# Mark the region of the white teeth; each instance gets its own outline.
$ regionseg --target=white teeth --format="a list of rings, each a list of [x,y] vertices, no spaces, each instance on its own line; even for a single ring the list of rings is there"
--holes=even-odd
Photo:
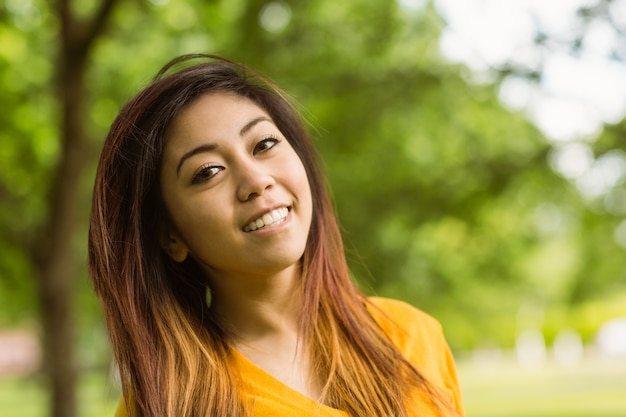
[[[242,229],[246,232],[253,231],[264,227],[276,225],[283,222],[290,211],[285,207],[273,210],[269,213],[264,214],[261,218],[255,220],[250,223]]]

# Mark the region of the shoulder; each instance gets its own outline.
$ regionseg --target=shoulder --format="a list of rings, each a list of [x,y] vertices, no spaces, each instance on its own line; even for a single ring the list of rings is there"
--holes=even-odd
[[[417,368],[428,368],[448,347],[439,321],[421,310],[405,302],[379,297],[370,297],[368,309],[373,318],[396,346]]]
[[[422,319],[428,321],[432,321],[437,322],[434,318],[421,310],[406,302],[394,299],[379,297],[367,297],[369,304],[390,315],[401,317],[409,316]]]
[[[460,415],[464,416],[460,390],[453,357],[444,335],[442,327],[438,320],[419,309],[405,302],[391,299],[376,297],[369,297],[367,307],[374,319],[392,342],[404,356],[423,376],[440,389],[458,411]]]
[[[399,348],[412,341],[419,341],[423,343],[431,343],[443,338],[443,332],[440,323],[433,317],[421,310],[405,302],[397,300],[379,297],[370,297],[368,308],[375,321],[379,324],[383,330]]]

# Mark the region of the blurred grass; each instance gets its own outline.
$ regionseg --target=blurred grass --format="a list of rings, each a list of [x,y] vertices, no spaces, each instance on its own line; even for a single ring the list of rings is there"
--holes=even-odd
[[[50,414],[46,412],[47,396],[42,381],[36,377],[21,378],[15,377],[0,377],[0,417],[45,417]],[[120,397],[119,390],[115,384],[109,381],[106,375],[102,373],[91,373],[82,377],[79,383],[79,392],[78,417],[113,417]]]
[[[512,356],[502,355],[480,360],[461,359],[457,362],[468,417],[626,417],[626,358],[610,360],[588,357],[582,363],[567,367],[550,362],[539,368],[524,368],[519,366]],[[46,395],[41,381],[35,378],[0,377],[0,417],[46,417]],[[119,398],[119,389],[101,373],[91,373],[80,380],[78,417],[113,417]]]
[[[487,360],[462,360],[457,363],[468,417],[626,417],[626,358],[604,359],[588,355],[580,364],[562,365],[550,361],[534,368],[522,367],[514,360],[512,355],[505,355]]]

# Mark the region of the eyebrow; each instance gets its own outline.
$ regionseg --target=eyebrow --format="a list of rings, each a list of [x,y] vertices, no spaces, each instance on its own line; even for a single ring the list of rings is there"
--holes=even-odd
[[[215,150],[219,145],[212,143],[208,143],[199,146],[185,153],[180,159],[176,171],[178,175],[182,166],[185,161],[191,157],[201,153],[209,152]],[[265,116],[261,116],[251,120],[242,127],[239,132],[239,136],[242,137],[253,128],[257,124],[264,121],[268,122],[273,123],[272,120]]]
[[[183,164],[186,160],[195,155],[212,151],[217,148],[217,145],[213,143],[204,144],[197,147],[185,153],[180,159],[177,168],[177,175],[178,175]]]
[[[249,131],[256,125],[261,122],[266,121],[272,123],[273,123],[272,120],[265,116],[260,116],[258,117],[253,119],[246,124],[242,127],[239,133],[240,136],[243,136]]]

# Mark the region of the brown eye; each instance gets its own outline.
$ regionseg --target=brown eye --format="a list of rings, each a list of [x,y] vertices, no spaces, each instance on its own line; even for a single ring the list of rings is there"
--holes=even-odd
[[[197,170],[192,179],[192,184],[197,184],[209,180],[225,168],[217,165],[206,165]]]
[[[253,154],[261,153],[269,150],[279,143],[280,141],[281,140],[273,136],[269,136],[271,137],[266,137],[261,140],[255,145],[254,149]]]

